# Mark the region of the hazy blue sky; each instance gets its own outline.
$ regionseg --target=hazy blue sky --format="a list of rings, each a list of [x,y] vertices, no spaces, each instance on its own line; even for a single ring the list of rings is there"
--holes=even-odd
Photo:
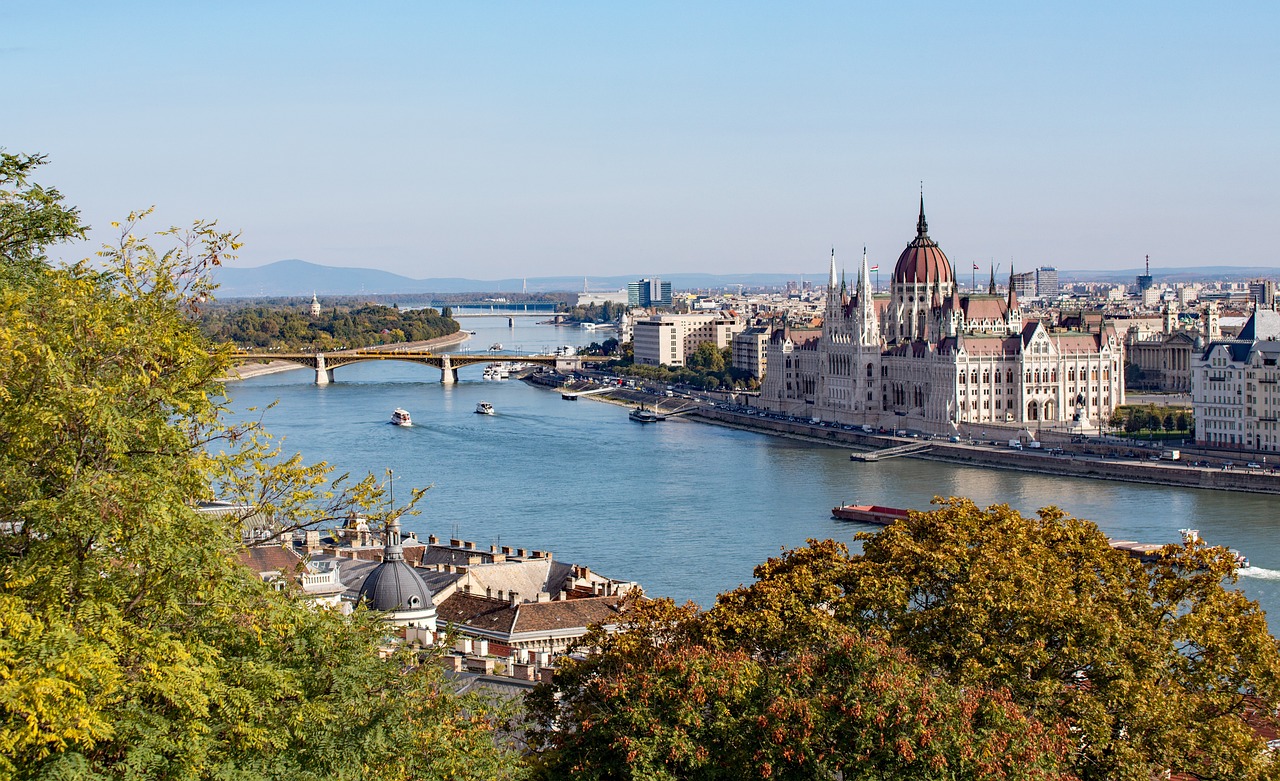
[[[863,244],[887,269],[914,234],[919,183],[923,179],[931,233],[962,272],[970,262],[1089,268],[1136,267],[1149,252],[1153,265],[1276,264],[1273,240],[1280,204],[1280,2],[989,4],[977,11],[962,3],[274,3],[72,3],[7,1],[0,17],[0,146],[51,155],[42,179],[60,187],[95,226],[155,203],[159,225],[207,216],[244,232],[243,267],[294,257],[329,265],[377,267],[417,277],[822,270],[832,246],[851,270]]]

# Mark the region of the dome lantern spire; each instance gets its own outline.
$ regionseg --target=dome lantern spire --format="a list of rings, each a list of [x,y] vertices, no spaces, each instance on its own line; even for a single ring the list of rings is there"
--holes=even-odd
[[[920,202],[920,207],[917,228],[917,238],[924,238],[928,236],[928,228],[925,213],[923,199],[923,193],[921,189]]]

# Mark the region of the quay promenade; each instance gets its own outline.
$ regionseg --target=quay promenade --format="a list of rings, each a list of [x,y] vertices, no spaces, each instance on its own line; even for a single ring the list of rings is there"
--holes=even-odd
[[[1225,469],[1218,465],[1201,467],[1175,461],[1155,461],[1150,458],[1158,453],[1135,444],[1082,443],[1062,445],[1053,449],[1016,449],[998,444],[972,444],[935,439],[915,452],[906,453],[901,457],[1028,472],[1193,488],[1280,495],[1280,475],[1260,469],[1243,468],[1238,465]],[[913,438],[867,433],[860,431],[750,415],[704,405],[690,415],[690,419],[763,433],[786,436],[834,445],[871,449],[891,448],[921,442]]]
[[[1170,461],[1152,460],[1159,452],[1137,443],[1093,442],[1073,443],[1068,438],[1044,448],[1013,449],[999,437],[1006,432],[992,432],[992,439],[972,444],[966,441],[955,443],[942,439],[924,440],[832,426],[822,426],[801,420],[789,420],[744,413],[702,402],[689,410],[690,400],[682,398],[666,399],[648,394],[641,390],[620,388],[588,398],[632,405],[642,404],[663,412],[662,402],[681,411],[691,420],[743,430],[869,452],[868,456],[854,459],[873,463],[875,451],[900,451],[900,457],[1034,473],[1202,489],[1280,495],[1280,474],[1260,469],[1247,468],[1240,454],[1233,454],[1231,467],[1221,456],[1208,459],[1209,466],[1195,466],[1193,461]],[[546,387],[558,387],[560,380],[543,375],[532,375],[528,381]],[[599,386],[585,382],[579,384],[581,390]]]

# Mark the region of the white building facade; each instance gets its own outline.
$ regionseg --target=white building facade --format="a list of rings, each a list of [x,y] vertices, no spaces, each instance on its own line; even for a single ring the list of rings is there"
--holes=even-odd
[[[730,346],[734,335],[744,330],[745,324],[739,318],[718,314],[659,315],[633,322],[633,337],[634,359],[637,364],[659,366],[682,367],[702,342],[710,342],[720,349]]]
[[[1259,310],[1246,322],[1237,339],[1212,341],[1197,361],[1192,374],[1192,399],[1197,443],[1207,446],[1267,452],[1280,452],[1280,313],[1270,310]]]

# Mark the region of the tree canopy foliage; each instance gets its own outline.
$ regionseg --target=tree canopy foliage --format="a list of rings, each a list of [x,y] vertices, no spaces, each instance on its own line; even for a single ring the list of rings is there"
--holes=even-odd
[[[732,347],[718,348],[711,342],[701,342],[683,367],[653,366],[634,363],[633,345],[629,342],[622,345],[623,355],[619,360],[610,363],[609,367],[619,373],[669,383],[678,383],[710,389],[723,388],[742,388],[753,389],[759,387],[759,381],[743,370],[732,368]]]
[[[372,477],[351,486],[322,466],[282,457],[263,433],[224,422],[220,378],[227,370],[226,348],[214,348],[195,326],[193,311],[210,293],[208,270],[238,248],[238,239],[208,223],[158,233],[163,250],[135,231],[135,214],[93,264],[54,269],[41,262],[49,242],[81,235],[76,215],[49,190],[33,200],[4,195],[0,281],[0,778],[272,778],[325,779],[494,778],[512,773],[511,755],[494,740],[494,719],[484,704],[455,697],[436,664],[422,664],[405,651],[379,658],[385,630],[375,616],[308,609],[257,579],[234,561],[241,541],[237,519],[197,512],[192,503],[215,495],[252,502],[298,526],[324,521],[380,499]],[[30,158],[4,157],[3,168],[29,172]]]
[[[567,321],[583,323],[611,323],[619,321],[623,315],[627,313],[629,307],[624,303],[606,301],[599,304],[594,303],[574,306],[562,305],[560,308]]]
[[[622,635],[596,638],[603,652],[571,663],[532,702],[537,724],[533,737],[543,772],[594,778],[869,778],[1151,779],[1170,771],[1207,779],[1275,779],[1280,767],[1248,720],[1275,717],[1280,656],[1259,607],[1231,588],[1234,563],[1228,552],[1199,543],[1168,547],[1159,562],[1147,565],[1111,547],[1096,526],[1049,507],[1028,518],[1003,505],[980,509],[968,500],[952,499],[874,534],[859,534],[864,551],[852,556],[842,543],[816,541],[758,566],[753,583],[722,595],[706,613],[664,602],[638,607]]]
[[[455,320],[431,308],[408,310],[374,304],[322,308],[319,317],[311,317],[308,306],[294,307],[267,307],[205,308],[200,319],[201,329],[214,341],[229,342],[243,348],[330,349],[351,349],[410,341],[423,341],[455,333],[461,328]]]

